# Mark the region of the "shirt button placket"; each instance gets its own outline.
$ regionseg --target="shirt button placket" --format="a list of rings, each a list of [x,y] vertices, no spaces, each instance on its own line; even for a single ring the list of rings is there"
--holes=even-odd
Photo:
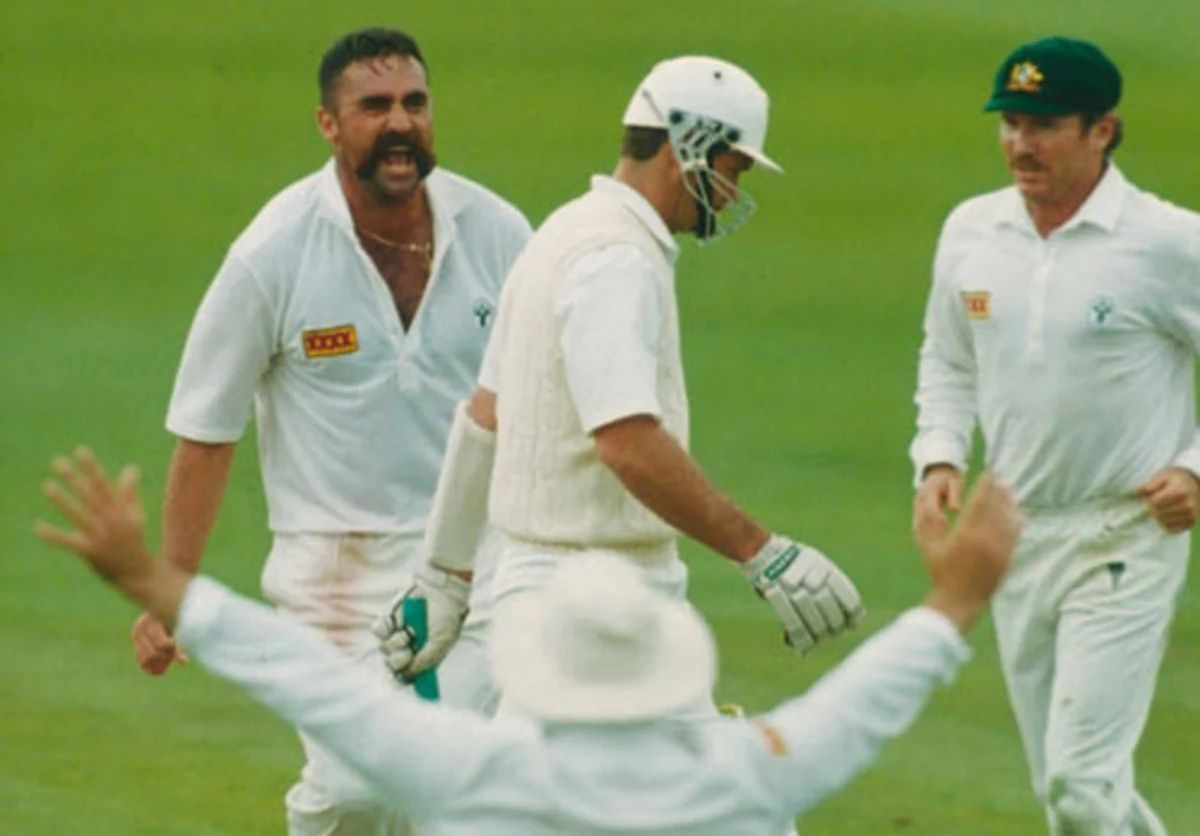
[[[1053,260],[1053,249],[1050,241],[1039,238],[1036,245],[1034,268],[1030,290],[1030,299],[1027,348],[1026,355],[1029,362],[1038,362],[1044,353],[1045,335],[1045,325],[1049,278]]]

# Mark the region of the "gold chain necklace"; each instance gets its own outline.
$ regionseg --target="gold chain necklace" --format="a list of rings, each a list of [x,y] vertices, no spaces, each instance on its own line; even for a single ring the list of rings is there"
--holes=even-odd
[[[433,244],[432,240],[423,242],[412,242],[396,241],[355,225],[356,231],[363,236],[390,249],[421,254],[431,261]]]

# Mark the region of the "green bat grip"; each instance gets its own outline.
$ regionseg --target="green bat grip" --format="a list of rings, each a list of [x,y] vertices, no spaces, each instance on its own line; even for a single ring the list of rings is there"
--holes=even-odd
[[[428,624],[427,601],[423,598],[408,597],[402,601],[402,614],[404,622],[413,633],[413,646],[414,653],[420,650],[428,640]],[[420,698],[430,701],[437,701],[440,697],[436,669],[431,668],[416,675],[412,681],[415,692]]]

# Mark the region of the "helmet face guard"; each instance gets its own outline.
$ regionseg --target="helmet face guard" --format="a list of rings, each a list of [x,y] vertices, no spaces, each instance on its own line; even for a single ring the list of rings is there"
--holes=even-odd
[[[697,223],[692,230],[701,242],[711,242],[731,234],[747,222],[757,209],[757,204],[749,194],[714,169],[714,160],[719,154],[733,151],[741,131],[718,120],[674,109],[666,119],[669,144],[682,173],[685,186],[695,202],[697,209]]]

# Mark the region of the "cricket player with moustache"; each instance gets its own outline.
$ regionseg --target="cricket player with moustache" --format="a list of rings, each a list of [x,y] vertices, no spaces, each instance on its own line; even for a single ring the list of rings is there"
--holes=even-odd
[[[167,625],[185,648],[211,672],[236,684],[352,767],[376,796],[408,811],[424,836],[515,834],[522,836],[775,836],[875,759],[882,745],[908,728],[936,686],[949,681],[970,653],[961,636],[984,609],[1008,564],[1021,525],[1010,492],[987,474],[980,478],[952,532],[941,516],[924,517],[917,534],[932,583],[923,605],[905,612],[805,694],[755,719],[684,716],[679,712],[710,696],[715,670],[715,646],[704,622],[686,602],[650,588],[654,579],[625,557],[596,550],[559,561],[544,586],[496,613],[491,658],[497,679],[517,711],[489,720],[472,711],[409,698],[339,652],[321,632],[148,553],[134,467],[111,482],[89,451],[55,461],[57,479],[46,482],[45,493],[73,525],[66,529],[39,522],[35,531],[47,542],[76,552],[110,585]]]
[[[918,477],[913,522],[919,528],[958,509],[974,424],[981,426],[988,467],[1013,488],[1028,520],[1009,573],[993,602],[1001,662],[1036,791],[1053,834],[1166,834],[1166,828],[1134,785],[1133,753],[1146,722],[1170,623],[1185,576],[1190,534],[1200,506],[1200,443],[1194,415],[1194,357],[1200,345],[1200,216],[1137,189],[1110,158],[1124,131],[1116,113],[1122,81],[1114,62],[1091,43],[1055,36],[1020,46],[1001,63],[986,110],[1000,113],[999,140],[1015,185],[965,201],[949,215],[938,243],[919,365],[917,435],[910,449]]]
[[[653,588],[682,598],[688,575],[675,546],[677,530],[696,539],[735,564],[782,620],[787,640],[799,653],[857,623],[864,609],[854,584],[822,552],[767,531],[710,483],[688,453],[688,406],[681,356],[674,280],[675,234],[690,233],[710,241],[735,229],[755,208],[738,181],[752,165],[781,170],[764,152],[769,97],[746,70],[716,58],[688,56],[659,62],[638,86],[623,117],[626,134],[614,175],[592,177],[590,191],[554,212],[537,232],[510,272],[475,394],[457,413],[426,534],[426,560],[407,596],[428,599],[429,639],[415,656],[401,598],[381,619],[376,630],[394,670],[411,677],[437,664],[455,642],[466,607],[475,544],[487,519],[503,538],[492,587],[495,610],[521,606],[524,598],[544,586],[560,563],[599,553],[619,555],[635,567]]]
[[[363,657],[387,678],[369,627],[382,608],[411,579],[454,408],[474,385],[503,279],[531,230],[517,209],[479,185],[435,165],[432,103],[425,60],[413,38],[396,30],[375,28],[351,32],[336,41],[320,61],[317,125],[334,152],[327,165],[277,194],[235,241],[198,310],[184,351],[166,424],[179,439],[171,462],[164,506],[164,560],[190,573],[196,571],[222,498],[234,452],[253,410],[273,543],[262,574],[262,591],[280,610],[320,630],[345,653]],[[408,832],[401,813],[380,805],[358,778],[303,734],[307,763],[285,800],[291,836],[389,836]],[[139,618],[132,633],[140,665],[158,675],[181,655],[168,626],[151,611]]]

